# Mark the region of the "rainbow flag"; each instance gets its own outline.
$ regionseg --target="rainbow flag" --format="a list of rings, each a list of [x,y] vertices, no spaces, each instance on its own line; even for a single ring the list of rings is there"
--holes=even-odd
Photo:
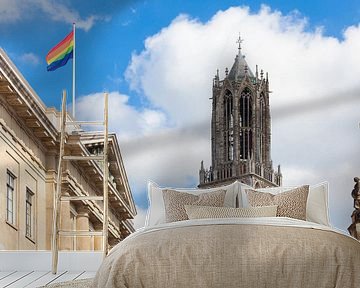
[[[73,58],[74,42],[74,31],[72,31],[59,43],[49,51],[46,57],[47,65],[48,63],[47,70],[48,71],[53,71],[63,66],[67,63],[69,59]]]

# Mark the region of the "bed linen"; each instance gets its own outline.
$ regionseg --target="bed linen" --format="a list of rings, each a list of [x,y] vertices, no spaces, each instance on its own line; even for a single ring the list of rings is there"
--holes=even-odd
[[[279,217],[263,217],[261,218],[237,218],[189,220],[169,223],[143,229],[131,235],[112,249],[99,268],[93,283],[93,287],[121,288],[126,287],[273,287],[325,287],[352,288],[360,287],[360,273],[355,273],[360,268],[360,242],[327,226],[294,219]]]

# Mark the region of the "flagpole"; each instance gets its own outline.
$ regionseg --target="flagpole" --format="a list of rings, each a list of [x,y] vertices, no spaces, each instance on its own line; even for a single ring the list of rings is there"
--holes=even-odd
[[[75,121],[75,62],[76,56],[75,58],[76,52],[76,48],[75,31],[75,23],[73,23],[73,39],[74,43],[73,48],[73,71],[72,88],[73,103],[72,112],[72,116]]]

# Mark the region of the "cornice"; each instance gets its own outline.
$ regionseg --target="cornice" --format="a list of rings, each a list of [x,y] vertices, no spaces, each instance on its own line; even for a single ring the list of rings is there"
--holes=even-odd
[[[35,92],[30,86],[15,66],[2,50],[0,48],[0,72],[2,73],[2,77],[8,81],[11,86],[11,88],[21,100],[31,111],[35,115],[37,119],[42,125],[52,139],[56,140],[58,133],[56,129],[47,117],[45,112],[46,110],[45,106]]]

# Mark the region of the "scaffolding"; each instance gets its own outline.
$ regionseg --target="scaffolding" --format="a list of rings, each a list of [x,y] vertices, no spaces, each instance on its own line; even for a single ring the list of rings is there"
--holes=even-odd
[[[102,236],[102,245],[103,257],[107,256],[108,248],[108,181],[109,177],[108,158],[108,94],[104,93],[104,117],[103,121],[66,121],[67,117],[66,104],[66,91],[63,91],[60,125],[60,148],[57,174],[56,189],[54,197],[53,223],[52,236],[52,273],[56,275],[58,266],[59,242],[60,236],[67,237],[72,237],[77,236],[81,237],[86,236]],[[103,196],[67,196],[63,195],[62,186],[62,178],[64,161],[99,161],[103,163]],[[61,201],[103,201],[103,227],[102,231],[61,230],[59,226],[60,226],[61,217],[60,208]],[[65,155],[66,136],[66,126],[73,126],[76,125],[93,125],[98,126],[100,125],[104,127],[104,150],[103,155],[85,155],[81,156]]]

